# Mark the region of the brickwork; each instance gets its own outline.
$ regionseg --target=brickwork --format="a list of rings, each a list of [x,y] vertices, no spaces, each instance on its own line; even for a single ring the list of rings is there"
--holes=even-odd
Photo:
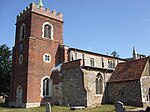
[[[37,4],[33,3],[32,3],[22,11],[17,17],[17,21],[23,20],[21,19],[25,17],[26,17],[27,14],[31,12],[37,13],[43,16],[46,16],[51,18],[54,19],[61,21],[63,21],[63,17],[62,13],[59,13],[57,14],[56,10],[53,10],[52,12],[48,9],[46,8],[45,10],[44,7],[42,7],[38,8]]]
[[[63,44],[63,39],[62,35],[63,27],[63,23],[62,14],[56,14],[56,11],[51,12],[47,9],[45,10],[42,6],[41,8],[37,8],[36,4],[32,3],[21,13],[21,14],[17,16],[16,30],[16,34],[15,45],[13,49],[13,71],[11,85],[12,83],[12,88],[11,92],[10,103],[14,105],[15,107],[16,99],[16,89],[20,84],[23,89],[22,100],[22,107],[30,107],[30,104],[34,106],[39,106],[40,102],[45,102],[43,101],[47,99],[42,99],[41,94],[41,79],[45,76],[51,76],[52,71],[51,70],[55,67],[56,63],[56,62],[60,62],[58,57],[57,54],[58,49],[60,44]],[[44,22],[49,22],[53,27],[53,40],[47,39],[42,37],[42,27]],[[20,28],[23,23],[24,23],[26,27],[25,37],[26,38],[21,41],[20,40]],[[43,55],[46,53],[51,55],[51,59],[50,63],[45,63],[43,59]],[[23,60],[22,64],[19,64],[18,59],[19,61],[20,51],[20,46],[23,45],[23,49],[21,53],[23,56]]]
[[[138,60],[121,64],[117,64],[127,60],[110,56],[68,47],[68,46],[63,45],[63,15],[60,13],[56,13],[56,11],[51,11],[48,9],[44,9],[44,7],[39,7],[34,3],[32,3],[27,7],[17,16],[15,45],[13,48],[13,66],[11,78],[11,84],[10,97],[9,102],[10,106],[28,107],[34,107],[39,106],[45,102],[50,102],[53,104],[61,105],[80,106],[92,107],[100,105],[108,100],[110,103],[114,103],[115,101],[119,100],[126,104],[132,104],[141,105],[149,101],[150,97],[149,95],[150,87],[149,80],[150,82],[149,71],[149,63],[145,64],[148,60],[143,58],[142,63]],[[103,88],[101,93],[96,93],[96,79],[99,73],[102,79],[102,86]],[[51,83],[49,81],[54,84],[49,87],[49,92],[53,95],[48,95],[44,98],[43,86],[47,82]],[[45,23],[51,26],[51,30],[50,38],[45,38],[44,35]],[[120,65],[118,72],[114,71],[117,75],[113,78],[111,76],[117,65]],[[50,56],[49,62],[44,61],[46,55]],[[119,79],[120,82],[110,81],[111,77],[113,80]],[[19,57],[22,55],[23,62],[19,61]],[[114,66],[110,68],[110,61],[113,62]],[[44,83],[43,77],[49,78]],[[22,25],[25,32],[21,33],[22,27]],[[129,68],[129,71],[125,70],[126,66]],[[126,74],[130,71],[130,75]],[[20,90],[16,89],[20,86]],[[93,60],[91,65],[91,59]],[[22,38],[21,34],[24,36]],[[137,66],[133,65],[137,64]]]

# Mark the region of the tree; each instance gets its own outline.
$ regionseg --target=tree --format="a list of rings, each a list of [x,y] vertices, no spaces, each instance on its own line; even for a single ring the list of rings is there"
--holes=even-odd
[[[0,46],[0,95],[4,96],[8,96],[10,88],[10,77],[12,66],[12,52],[9,47],[5,44],[1,45]]]
[[[110,54],[114,57],[119,57],[118,53],[115,51],[114,51]]]

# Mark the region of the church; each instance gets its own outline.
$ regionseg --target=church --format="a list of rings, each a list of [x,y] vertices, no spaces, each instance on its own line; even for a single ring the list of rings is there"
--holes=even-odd
[[[75,48],[73,48],[63,44],[63,13],[57,13],[55,10],[51,11],[47,8],[45,9],[43,5],[41,0],[39,0],[38,4],[32,3],[28,6],[17,16],[16,25],[16,31],[15,44],[13,48],[13,59],[12,65],[13,67],[11,77],[11,87],[9,99],[9,106],[30,108],[34,107],[38,107],[46,102],[49,102],[54,105],[72,106],[76,106],[93,107],[98,106],[102,104],[113,103],[118,100],[128,105],[142,106],[145,104],[150,104],[150,76],[149,57],[143,57],[136,54],[135,50],[133,50],[133,58],[129,60],[93,52]]]

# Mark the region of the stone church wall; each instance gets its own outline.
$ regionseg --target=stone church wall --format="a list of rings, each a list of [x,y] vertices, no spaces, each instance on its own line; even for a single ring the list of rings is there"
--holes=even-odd
[[[140,81],[141,81],[141,87],[142,97],[142,101],[145,105],[146,104],[150,102],[150,93],[149,95],[150,91],[150,76],[145,77],[147,76],[143,77],[142,77]]]
[[[86,96],[87,98],[86,92],[84,86],[84,80],[83,73],[78,65],[79,60],[76,61],[72,63],[69,62],[69,63],[64,64],[62,68],[63,68],[63,72],[62,73],[64,76],[63,81],[64,81],[63,85],[64,89],[64,95],[65,101],[64,101],[67,105],[72,106],[86,106],[87,99]]]
[[[82,59],[83,61],[83,65],[86,66],[91,66],[90,59],[93,58],[94,60],[94,67],[101,68],[108,68],[108,62],[109,60],[114,61],[115,65],[115,67],[118,63],[123,62],[125,62],[123,60],[119,59],[109,56],[105,55],[107,56],[103,56],[99,54],[98,56],[98,54],[90,53],[85,51],[71,50],[69,55],[70,55],[69,58],[71,59],[68,59],[72,61],[73,58],[73,60]],[[110,68],[113,69],[115,68]]]
[[[118,82],[112,83],[108,83],[108,99],[109,103],[113,103],[117,101],[120,101],[127,105],[141,106],[143,105],[142,102],[142,98],[140,85],[140,81],[139,80],[135,80],[133,81]]]
[[[141,86],[142,97],[142,101],[145,105],[146,104],[150,102],[150,76],[149,72],[150,68],[149,70],[150,66],[149,68],[149,63],[148,61],[144,69],[141,79],[140,78]]]
[[[82,70],[84,74],[84,86],[87,92],[87,106],[90,107],[94,107],[100,105],[102,101],[103,95],[104,94],[100,94],[96,95],[96,82],[95,82],[97,75],[99,72],[100,71],[94,71],[82,69]],[[104,82],[103,85],[104,87]]]
[[[52,97],[53,99],[52,102],[53,100],[52,104],[59,105],[66,105],[64,104],[64,100],[63,87],[63,82],[58,83],[60,84],[53,85],[53,96]]]

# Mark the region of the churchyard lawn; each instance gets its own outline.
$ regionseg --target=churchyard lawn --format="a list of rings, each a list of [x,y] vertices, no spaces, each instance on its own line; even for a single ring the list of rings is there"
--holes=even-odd
[[[71,110],[69,109],[71,108],[59,106],[52,106],[52,112],[115,112],[115,109],[114,105],[103,105],[98,107],[93,108],[89,108],[82,110],[74,110],[76,111]],[[45,112],[45,107],[32,108],[28,109],[22,108],[10,108],[4,105],[5,104],[0,104],[0,112]],[[136,107],[127,106],[124,108],[129,109],[133,109]]]

